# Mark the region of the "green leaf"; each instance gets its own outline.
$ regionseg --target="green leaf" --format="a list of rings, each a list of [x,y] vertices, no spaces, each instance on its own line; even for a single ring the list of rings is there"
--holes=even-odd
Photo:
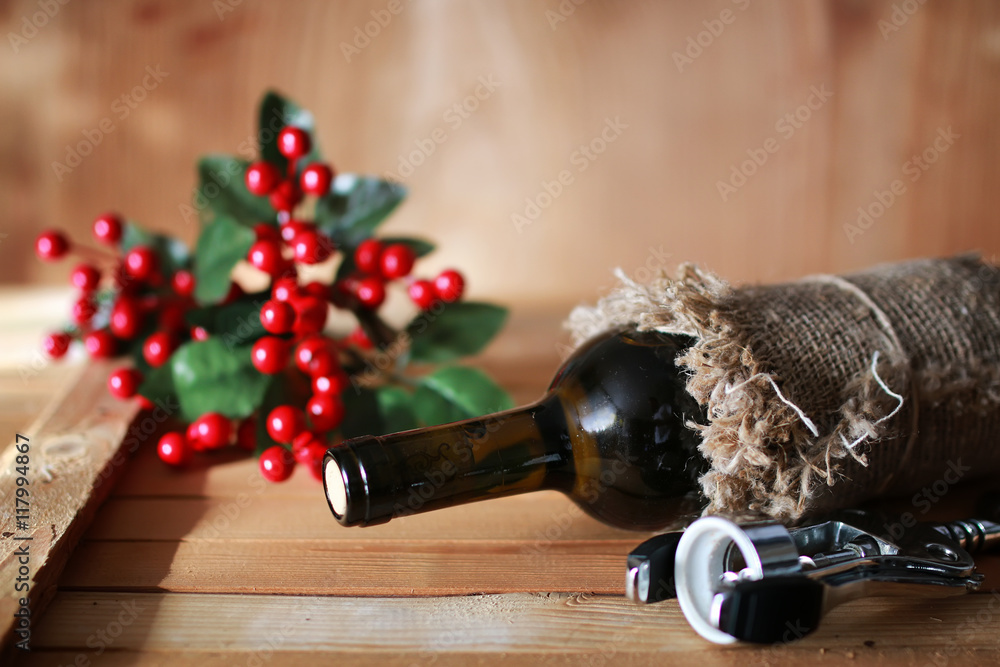
[[[127,222],[124,227],[120,244],[122,256],[137,246],[146,246],[151,248],[156,254],[163,273],[167,276],[182,268],[186,268],[190,261],[190,251],[186,244],[175,238],[146,230],[132,222]]]
[[[321,157],[315,135],[313,114],[274,91],[268,91],[261,101],[258,112],[258,136],[261,158],[266,161],[275,164],[283,174],[287,172],[288,160],[278,151],[277,140],[279,132],[286,126],[298,127],[310,133],[312,140],[312,151],[301,160],[305,162],[321,161]]]
[[[417,428],[419,424],[413,409],[413,395],[400,387],[388,385],[380,387],[375,390],[377,404],[381,420],[382,429],[384,433],[393,433]]]
[[[413,237],[382,237],[380,241],[386,245],[400,243],[409,247],[414,251],[416,257],[419,258],[430,254],[435,248],[434,244],[426,240]],[[354,259],[354,255],[355,247],[346,246],[342,246],[342,260],[336,273],[335,280],[339,281],[355,273],[357,268]]]
[[[172,378],[179,399],[182,417],[188,422],[207,412],[218,412],[230,418],[241,418],[250,415],[261,402],[270,382],[269,376],[260,373],[253,365],[251,359],[251,346],[229,346],[218,337],[202,341],[192,341],[180,347],[171,358]]]
[[[222,301],[229,292],[233,267],[244,258],[255,241],[255,235],[252,229],[243,226],[228,217],[220,217],[203,227],[197,243],[194,271],[196,282],[194,297],[200,304],[213,304]]]
[[[384,221],[406,196],[406,189],[399,184],[373,177],[361,176],[354,174],[342,174],[336,177],[329,193],[317,201],[315,215],[317,226],[339,246],[353,248],[362,241],[370,237],[376,228]]]
[[[429,426],[461,420],[510,409],[514,405],[511,397],[488,376],[476,368],[460,366],[453,366],[440,369],[431,374],[421,378],[413,399],[413,408],[418,418],[424,425]]]
[[[502,327],[507,315],[507,309],[492,304],[476,302],[457,302],[422,313],[408,325],[407,332],[411,338],[410,359],[415,362],[442,363],[481,351]]]
[[[174,405],[177,401],[172,372],[171,364],[167,363],[155,368],[149,369],[144,375],[144,379],[138,390],[139,394],[152,402],[159,401],[168,405]]]
[[[272,207],[268,197],[259,197],[249,192],[245,183],[245,172],[250,162],[226,155],[208,155],[202,157],[198,163],[199,184],[195,196],[195,204],[204,222],[220,217],[229,217],[241,224],[252,228],[256,223],[276,220],[276,212]]]
[[[259,295],[243,298],[230,304],[193,309],[187,313],[187,320],[190,325],[204,327],[208,333],[219,337],[228,344],[233,346],[251,343],[267,334],[261,323],[260,312],[262,306],[269,297],[264,293]]]
[[[381,416],[378,398],[374,390],[366,387],[350,387],[341,394],[345,405],[345,416],[339,428],[344,440],[365,435],[381,435],[387,432]]]

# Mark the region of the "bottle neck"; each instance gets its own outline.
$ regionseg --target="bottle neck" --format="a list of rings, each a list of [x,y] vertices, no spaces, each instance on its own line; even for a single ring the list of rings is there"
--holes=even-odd
[[[475,501],[561,486],[559,480],[568,478],[571,453],[564,438],[553,437],[553,430],[567,431],[558,401],[542,399],[539,403],[481,418],[383,436],[367,436],[353,439],[329,450],[324,460],[324,487],[333,514],[342,525],[376,525],[394,518]]]

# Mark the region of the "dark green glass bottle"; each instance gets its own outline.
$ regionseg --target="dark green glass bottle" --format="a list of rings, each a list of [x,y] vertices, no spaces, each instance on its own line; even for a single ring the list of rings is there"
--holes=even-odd
[[[330,449],[324,460],[324,487],[332,513],[342,525],[376,525],[394,517],[536,490],[553,489],[566,493],[588,513],[611,525],[645,531],[664,527],[701,508],[697,479],[708,465],[697,450],[699,438],[684,422],[706,420],[700,407],[684,388],[685,379],[674,360],[693,341],[685,336],[619,329],[596,338],[580,347],[559,370],[545,396],[534,404],[489,416],[384,436],[355,438]]]

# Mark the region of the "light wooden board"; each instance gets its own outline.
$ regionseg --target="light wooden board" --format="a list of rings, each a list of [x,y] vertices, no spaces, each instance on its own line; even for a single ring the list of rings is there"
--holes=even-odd
[[[111,366],[106,363],[96,363],[83,368],[79,378],[63,396],[52,404],[25,433],[29,446],[28,481],[30,512],[23,526],[17,521],[15,507],[18,450],[8,445],[0,461],[0,528],[4,538],[0,544],[0,641],[9,642],[14,622],[13,614],[25,593],[17,590],[22,545],[28,544],[29,590],[27,594],[33,614],[40,615],[55,592],[55,584],[74,547],[116,478],[122,474],[128,455],[121,450],[129,446],[126,434],[137,409],[137,404],[117,401],[106,392],[106,378]]]
[[[481,660],[519,664],[800,664],[815,661],[821,664],[923,664],[936,650],[956,664],[995,664],[1000,658],[1000,610],[991,613],[991,619],[956,631],[962,622],[989,609],[989,600],[980,596],[933,602],[887,599],[858,601],[832,611],[817,632],[799,642],[763,647],[720,647],[707,644],[689,628],[675,601],[646,606],[632,604],[617,596],[522,594],[415,599],[397,598],[358,599],[333,597],[63,593],[38,629],[35,647],[41,665],[71,660],[74,649],[91,660],[101,644],[108,649],[100,664],[121,664],[141,653],[152,665],[168,656],[178,664],[244,664],[254,654],[272,664],[301,664],[332,660],[334,652],[354,664],[473,664]]]

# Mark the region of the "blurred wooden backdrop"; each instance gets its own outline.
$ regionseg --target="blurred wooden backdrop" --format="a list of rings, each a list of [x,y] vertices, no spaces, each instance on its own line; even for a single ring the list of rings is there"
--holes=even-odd
[[[472,296],[562,306],[594,297],[611,283],[614,265],[641,279],[652,269],[694,259],[735,281],[783,279],[813,272],[847,270],[883,260],[977,249],[989,256],[1000,251],[1000,5],[992,0],[684,1],[520,0],[516,2],[177,0],[8,0],[0,6],[0,281],[64,283],[68,266],[43,266],[31,256],[32,238],[47,225],[87,238],[91,218],[109,208],[193,241],[197,230],[180,215],[194,183],[193,163],[202,152],[233,152],[252,135],[256,101],[267,87],[276,87],[316,112],[322,147],[340,170],[397,174],[411,189],[411,198],[389,223],[393,231],[428,235],[441,245],[422,272],[454,264],[469,273]],[[70,172],[57,168],[82,141],[92,148]],[[870,226],[848,235],[844,225],[857,224],[859,206],[874,214]]]

